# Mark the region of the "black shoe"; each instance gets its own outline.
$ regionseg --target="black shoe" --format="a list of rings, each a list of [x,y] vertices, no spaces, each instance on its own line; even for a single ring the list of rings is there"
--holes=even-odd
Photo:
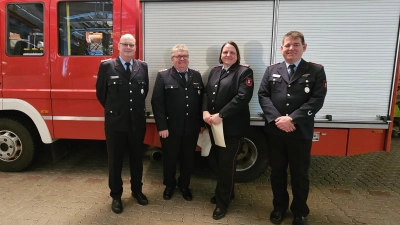
[[[216,198],[214,195],[210,200],[210,201],[212,204],[216,204]],[[232,200],[230,201],[234,200],[235,196],[233,193],[230,200]]]
[[[285,213],[284,211],[274,210],[273,210],[270,215],[270,221],[274,224],[280,224],[282,221]]]
[[[140,191],[135,191],[137,192],[132,192],[132,196],[136,199],[137,199],[138,204],[142,205],[146,205],[148,204],[148,200],[146,196]]]
[[[223,208],[216,207],[214,211],[212,216],[214,220],[218,220],[223,218],[226,214],[226,210],[221,209]]]
[[[166,200],[170,200],[172,197],[174,190],[175,189],[171,188],[166,187],[163,193],[163,199]]]
[[[180,190],[182,193],[183,198],[188,201],[192,201],[193,197],[191,191],[190,192],[189,188],[180,188]]]
[[[294,219],[293,220],[292,225],[304,225],[305,223],[305,217],[296,215],[294,215]]]
[[[119,214],[123,211],[123,207],[121,199],[113,199],[112,202],[111,208],[114,213]]]

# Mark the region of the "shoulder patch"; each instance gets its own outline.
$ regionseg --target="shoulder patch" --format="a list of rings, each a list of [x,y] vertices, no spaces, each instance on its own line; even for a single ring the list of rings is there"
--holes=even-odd
[[[112,58],[108,58],[110,59],[101,60],[101,62],[104,62],[112,60]]]
[[[240,64],[240,65],[245,67],[250,68],[250,66],[246,64]]]
[[[161,72],[168,70],[169,69],[163,69],[161,70],[158,71]]]

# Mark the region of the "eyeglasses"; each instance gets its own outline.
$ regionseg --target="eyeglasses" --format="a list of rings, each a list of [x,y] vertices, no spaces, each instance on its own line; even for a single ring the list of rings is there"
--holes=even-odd
[[[177,56],[172,56],[173,58],[178,59],[182,59],[183,57],[184,60],[188,59],[189,55],[181,55],[183,56],[179,55]]]
[[[134,44],[120,43],[119,43],[120,44],[125,47],[129,47],[132,48],[136,45]]]

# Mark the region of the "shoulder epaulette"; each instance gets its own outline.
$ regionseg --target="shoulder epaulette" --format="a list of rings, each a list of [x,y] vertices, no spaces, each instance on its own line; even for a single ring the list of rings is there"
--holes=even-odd
[[[136,60],[145,64],[146,64],[148,63],[139,59]]]
[[[269,66],[276,65],[277,65],[281,63],[282,62],[278,62],[274,64],[272,64]]]
[[[195,69],[189,68],[189,70],[193,70],[194,71],[199,72],[199,70]]]
[[[217,65],[219,66],[215,66],[214,68],[222,67],[222,65]]]
[[[159,72],[162,72],[167,70],[169,69],[163,69],[159,70]]]
[[[240,64],[240,65],[245,67],[250,68],[250,66],[246,64]]]
[[[313,62],[308,62],[308,63],[322,66],[321,64]]]
[[[102,60],[100,61],[103,62],[108,61],[113,59],[111,58]]]

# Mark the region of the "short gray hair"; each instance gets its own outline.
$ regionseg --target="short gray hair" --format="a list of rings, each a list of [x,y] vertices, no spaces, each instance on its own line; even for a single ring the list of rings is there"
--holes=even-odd
[[[189,51],[186,45],[182,44],[178,44],[174,46],[171,50],[171,57],[173,56],[176,51],[186,51],[189,55]]]

